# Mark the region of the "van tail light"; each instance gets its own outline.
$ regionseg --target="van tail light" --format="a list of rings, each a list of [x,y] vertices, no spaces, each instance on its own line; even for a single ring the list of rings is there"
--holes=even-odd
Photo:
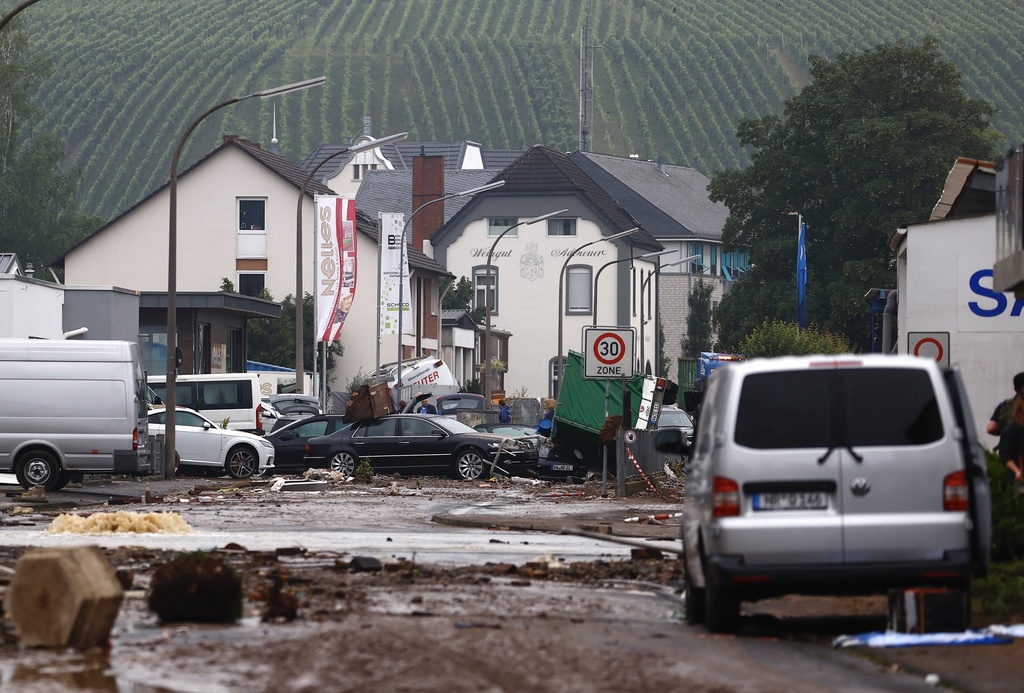
[[[263,430],[262,417],[262,405],[257,405],[256,412],[256,426],[257,430]]]
[[[723,517],[736,516],[740,515],[740,496],[738,484],[734,480],[723,477],[715,477],[713,483],[713,517]]]
[[[133,451],[137,451],[139,448],[139,432],[137,427],[133,431]]]
[[[967,511],[969,508],[969,499],[966,475],[964,471],[960,471],[949,474],[945,477],[943,483],[943,503],[945,511]]]

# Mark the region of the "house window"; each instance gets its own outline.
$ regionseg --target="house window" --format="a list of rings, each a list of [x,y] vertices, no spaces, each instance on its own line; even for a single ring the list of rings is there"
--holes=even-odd
[[[557,218],[548,220],[548,236],[576,236],[576,219]]]
[[[243,351],[242,330],[237,328],[228,328],[228,339],[226,353],[226,361],[225,368],[228,373],[243,372]]]
[[[149,374],[159,374],[167,372],[167,339],[166,324],[161,325],[140,325],[138,338],[144,370]]]
[[[259,296],[265,287],[265,272],[238,272],[238,290],[240,294],[254,297]]]
[[[487,300],[487,282],[488,270],[487,266],[473,268],[474,300],[474,308],[478,308],[484,305]],[[498,268],[492,265],[490,269],[490,304],[489,306],[491,314],[498,314]]]
[[[559,394],[560,377],[561,371],[559,364],[559,359],[556,357],[549,360],[549,397],[553,398],[557,398]],[[564,364],[564,357],[562,360]]]
[[[705,271],[704,256],[704,247],[702,243],[694,242],[690,244],[689,256],[697,256],[690,264],[690,273],[703,275]]]
[[[710,249],[710,274],[713,276],[718,276],[718,271],[717,246],[711,244]]]
[[[592,310],[592,267],[588,265],[580,265],[567,268],[566,284],[567,282],[565,310],[567,314],[589,314]]]
[[[517,223],[517,218],[488,218],[488,236],[494,238],[499,236],[508,229]],[[518,228],[508,232],[505,237],[518,237]]]
[[[266,199],[238,199],[238,210],[239,230],[266,230]]]
[[[378,164],[375,163],[371,164],[353,164],[353,180],[358,181],[364,179],[368,171],[378,169]]]

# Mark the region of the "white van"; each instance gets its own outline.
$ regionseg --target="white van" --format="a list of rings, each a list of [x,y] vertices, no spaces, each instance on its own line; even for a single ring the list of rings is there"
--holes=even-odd
[[[218,424],[227,421],[225,428],[263,434],[260,382],[256,373],[222,373],[218,374],[198,374],[178,375],[175,379],[176,405],[197,410]],[[163,402],[166,398],[166,375],[150,376],[149,385]]]
[[[137,344],[125,341],[0,339],[0,472],[14,472],[23,487],[44,486],[48,491],[65,487],[73,473],[108,473],[142,475],[152,473],[148,444],[146,380]]]

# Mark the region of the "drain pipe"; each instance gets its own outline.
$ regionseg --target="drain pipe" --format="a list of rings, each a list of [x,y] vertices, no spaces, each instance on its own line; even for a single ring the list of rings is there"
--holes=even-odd
[[[892,326],[893,319],[898,315],[898,290],[890,290],[887,295],[885,308],[883,313],[882,324],[882,353],[893,353],[897,352],[897,346],[892,338],[893,331]]]

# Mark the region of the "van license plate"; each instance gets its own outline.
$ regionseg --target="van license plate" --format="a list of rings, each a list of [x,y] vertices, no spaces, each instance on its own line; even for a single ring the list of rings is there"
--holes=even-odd
[[[777,510],[797,510],[824,509],[828,507],[827,493],[817,492],[795,492],[789,493],[773,492],[771,493],[755,493],[752,498],[754,510],[764,511]]]
[[[550,468],[553,471],[573,471],[573,465],[569,464],[552,464]]]

